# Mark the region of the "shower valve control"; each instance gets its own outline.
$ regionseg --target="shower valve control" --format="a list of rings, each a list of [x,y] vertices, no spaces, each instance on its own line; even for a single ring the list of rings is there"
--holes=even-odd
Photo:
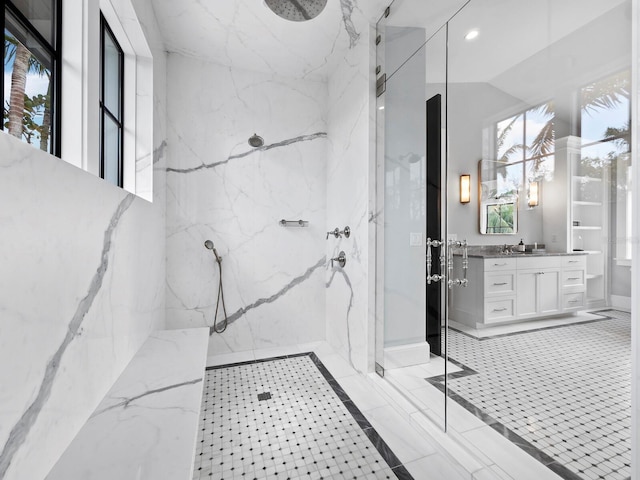
[[[340,251],[337,257],[331,259],[331,266],[333,269],[334,265],[334,261],[339,263],[337,264],[343,269],[346,264],[346,254],[344,251]]]
[[[333,235],[336,239],[340,238],[344,235],[345,239],[350,237],[351,230],[349,226],[347,226],[341,231],[337,226],[334,230],[327,232],[326,239],[328,239],[330,235]]]

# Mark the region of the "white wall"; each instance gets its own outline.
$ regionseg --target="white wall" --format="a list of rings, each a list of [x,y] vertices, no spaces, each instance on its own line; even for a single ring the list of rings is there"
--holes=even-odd
[[[0,476],[6,480],[44,477],[151,331],[164,327],[164,231],[162,181],[163,171],[156,171],[155,203],[151,203],[134,196],[64,161],[33,148],[4,133],[0,133],[0,191],[1,199],[0,228],[3,232],[0,251],[0,366]],[[164,111],[164,54],[148,0],[140,0],[135,3],[154,54],[155,83],[154,119],[154,145],[161,145],[164,140],[163,123],[158,114]],[[159,153],[157,160],[160,166],[164,160]]]
[[[325,82],[297,80],[226,67],[170,53],[168,72],[168,145],[170,161],[167,172],[167,321],[170,328],[212,326],[219,276],[212,252],[203,247],[205,239],[211,239],[222,257],[223,281],[229,324],[225,333],[210,336],[210,355],[316,341],[324,338],[324,301],[326,164],[328,145],[326,119],[327,86]],[[254,150],[246,141],[254,132],[264,138],[264,148]],[[280,219],[310,221],[307,228],[279,226]]]
[[[488,119],[494,119],[502,112],[509,112],[518,107],[527,108],[522,102],[487,83],[458,83],[448,85],[449,128],[448,135],[449,156],[448,229],[449,234],[457,234],[457,239],[466,239],[470,245],[484,245],[517,244],[521,238],[527,243],[542,242],[543,232],[542,212],[545,205],[534,209],[529,209],[526,204],[526,199],[520,198],[518,214],[518,232],[514,235],[481,235],[479,228],[478,185],[478,161],[482,159],[486,146],[487,138],[483,140],[484,128],[488,126]],[[461,204],[459,200],[459,175],[467,173],[471,175],[471,203]]]
[[[384,339],[385,346],[391,346],[422,342],[426,340],[425,301],[425,249],[423,241],[426,230],[426,120],[425,89],[426,55],[423,47],[405,63],[387,82],[384,103],[385,142],[384,191],[384,316],[385,320]],[[425,39],[425,29],[386,27],[385,32],[385,68],[389,60],[404,57],[415,50],[414,45]],[[417,234],[421,240],[419,245],[411,246],[409,241],[411,232]],[[435,253],[437,263],[438,249]]]

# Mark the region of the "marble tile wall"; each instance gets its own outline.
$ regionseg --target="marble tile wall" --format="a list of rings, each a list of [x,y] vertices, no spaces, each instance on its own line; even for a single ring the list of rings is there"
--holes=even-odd
[[[156,170],[155,201],[151,203],[112,186],[92,175],[0,132],[0,229],[3,233],[0,245],[0,478],[7,480],[43,478],[135,353],[151,332],[164,327],[164,231],[162,178],[164,171]],[[164,163],[162,114],[164,99],[163,82],[165,66],[163,50],[148,0],[135,0],[135,5],[153,51],[156,80],[154,87],[154,141],[157,167]]]
[[[329,109],[328,118],[330,145],[327,169],[327,223],[332,227],[349,225],[353,231],[351,237],[338,240],[331,238],[327,245],[327,255],[334,258],[341,249],[347,254],[347,263],[344,269],[328,269],[326,277],[326,340],[359,372],[367,372],[373,365],[374,318],[369,313],[375,309],[369,298],[370,253],[370,223],[376,214],[369,207],[375,204],[375,189],[370,191],[370,164],[374,162],[375,146],[375,108],[375,57],[370,56],[375,50],[374,44],[376,15],[383,11],[378,2],[363,6],[354,1],[342,1],[343,13],[348,20],[349,42],[341,60],[329,78]]]
[[[170,329],[213,325],[219,274],[212,252],[203,247],[204,240],[211,239],[222,258],[223,284],[229,322],[225,333],[210,336],[210,355],[301,343],[323,339],[325,320],[324,290],[326,259],[326,169],[329,144],[326,119],[327,85],[322,81],[290,79],[268,74],[227,67],[177,54],[170,54],[168,66],[168,142],[169,162],[167,166],[167,321]],[[280,227],[280,219],[309,221],[308,227]],[[254,149],[246,142],[254,132],[264,138],[264,147]]]

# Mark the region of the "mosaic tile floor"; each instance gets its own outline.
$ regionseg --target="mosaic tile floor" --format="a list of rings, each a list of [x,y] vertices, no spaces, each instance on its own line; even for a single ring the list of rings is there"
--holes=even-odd
[[[607,310],[597,314],[611,318],[585,323],[487,338],[480,340],[455,331],[449,333],[449,356],[466,370],[450,375],[448,383],[451,397],[564,478],[570,480],[622,480],[630,478],[631,374],[630,313]],[[442,389],[442,376],[427,379]]]
[[[199,434],[194,469],[194,480],[227,479],[412,479],[412,477],[314,354],[312,353],[208,368],[205,381]]]

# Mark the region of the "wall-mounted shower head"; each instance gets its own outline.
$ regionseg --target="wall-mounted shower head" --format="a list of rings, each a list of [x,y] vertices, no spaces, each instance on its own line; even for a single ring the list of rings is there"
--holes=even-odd
[[[263,138],[254,133],[248,140],[249,145],[255,148],[261,147],[265,144]]]

